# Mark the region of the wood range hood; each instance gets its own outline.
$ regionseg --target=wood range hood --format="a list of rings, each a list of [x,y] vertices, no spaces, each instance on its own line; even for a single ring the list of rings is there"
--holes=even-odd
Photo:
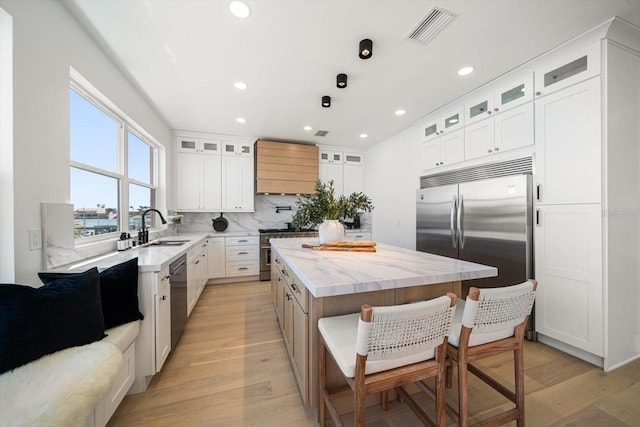
[[[318,147],[314,145],[280,142],[261,140],[257,140],[255,148],[256,168],[256,194],[311,194],[315,192],[315,184],[318,178],[319,169],[318,164]]]

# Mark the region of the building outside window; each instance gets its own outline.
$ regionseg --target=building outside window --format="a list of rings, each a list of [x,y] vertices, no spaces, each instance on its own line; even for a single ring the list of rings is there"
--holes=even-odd
[[[73,81],[69,92],[70,98],[70,193],[71,201],[74,205],[74,236],[76,240],[90,241],[115,236],[122,232],[132,233],[141,228],[141,220],[144,210],[156,207],[158,149],[154,144],[143,137],[143,132],[136,130],[134,126],[107,108]],[[155,224],[155,215],[146,215],[146,226],[152,228]]]

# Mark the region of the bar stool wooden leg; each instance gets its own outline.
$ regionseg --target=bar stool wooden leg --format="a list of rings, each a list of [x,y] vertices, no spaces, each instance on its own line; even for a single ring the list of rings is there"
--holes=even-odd
[[[521,348],[516,349],[514,352],[515,387],[516,406],[518,410],[517,427],[525,427],[524,416],[525,407],[524,409],[525,402],[524,385],[524,375],[523,352],[522,345]]]
[[[326,349],[323,340],[320,340],[319,368],[319,385],[318,408],[318,421],[320,427],[325,427],[325,423],[326,417],[325,410],[324,391],[326,384]]]
[[[468,427],[468,370],[466,362],[461,355],[458,360],[458,387],[459,401],[458,405],[459,425],[461,427]]]

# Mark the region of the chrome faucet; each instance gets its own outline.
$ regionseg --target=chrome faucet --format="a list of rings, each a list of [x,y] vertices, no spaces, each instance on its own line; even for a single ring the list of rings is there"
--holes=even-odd
[[[142,213],[142,223],[141,228],[138,234],[138,244],[144,244],[149,242],[148,230],[146,228],[145,216],[148,212],[152,211],[157,212],[160,217],[162,224],[166,224],[167,223],[161,212],[159,210],[151,208],[146,210]]]

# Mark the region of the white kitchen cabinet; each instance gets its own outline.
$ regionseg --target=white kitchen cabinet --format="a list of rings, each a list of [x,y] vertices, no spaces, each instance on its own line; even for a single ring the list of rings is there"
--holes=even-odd
[[[170,277],[168,267],[164,267],[159,274],[159,282],[157,292],[155,296],[156,327],[155,330],[155,346],[156,372],[160,371],[170,352],[171,348],[171,304]]]
[[[208,273],[208,251],[209,239],[207,239],[202,243],[200,244],[201,248],[200,260],[199,267],[200,269],[199,280],[196,284],[196,303],[199,298],[204,288],[207,283],[209,278]]]
[[[140,272],[138,276],[138,290],[139,308],[144,317],[140,324],[140,332],[135,341],[135,380],[128,393],[140,393],[145,391],[156,373],[160,371],[170,349],[171,328],[170,323],[171,316],[170,309],[171,296],[170,292],[169,265],[162,265],[161,271],[152,272],[148,271]]]
[[[342,152],[327,150],[319,149],[319,163],[327,163],[342,164],[344,163],[343,158],[343,154]]]
[[[200,138],[185,136],[179,136],[176,137],[176,143],[178,152],[199,153],[203,154],[220,155],[221,151],[221,141],[216,139]]]
[[[461,128],[464,124],[463,111],[463,104],[456,104],[441,112],[439,112],[433,115],[429,121],[428,120],[424,127],[424,141],[430,141],[443,135]]]
[[[363,153],[348,152],[344,152],[343,154],[344,162],[342,162],[346,165],[363,166],[364,164],[364,157]]]
[[[602,191],[601,154],[602,144],[601,81],[599,76],[586,81],[537,99],[535,103],[535,142],[537,167],[538,171],[536,178],[538,203],[546,204],[600,203]]]
[[[640,164],[638,152],[640,105],[640,92],[635,90],[640,70],[640,30],[616,19],[610,26],[604,25],[592,38],[593,42],[578,40],[576,49],[563,49],[541,62],[536,69],[536,84],[546,84],[535,99],[537,182],[536,210],[541,224],[534,226],[536,278],[540,283],[536,305],[536,328],[539,340],[597,364],[609,371],[640,357],[639,333],[628,325],[637,325],[640,272],[637,265],[640,253],[640,218],[636,213],[639,205],[640,183],[637,174]]]
[[[534,144],[534,104],[530,102],[518,107],[501,112],[465,127],[464,152],[466,160],[482,157]]]
[[[539,98],[596,76],[601,73],[602,65],[601,46],[599,40],[582,48],[570,51],[562,50],[557,53],[552,54],[537,63],[535,70],[535,97]]]
[[[327,183],[333,181],[334,185],[335,195],[339,196],[344,194],[343,189],[344,184],[343,181],[343,175],[344,171],[343,164],[331,163],[319,163],[318,176],[322,182]]]
[[[364,192],[364,168],[363,170],[364,158],[363,153],[334,151],[319,149],[319,172],[318,176],[321,181],[327,183],[333,179],[335,196],[348,195],[354,192]]]
[[[218,155],[204,155],[200,153],[191,153],[179,152],[177,155],[177,171],[176,175],[177,183],[177,192],[176,203],[178,211],[205,211],[220,210],[222,205],[221,194],[221,157]]]
[[[428,142],[423,143],[422,156],[422,164],[423,170],[428,170],[436,168],[440,166],[453,164],[464,160],[464,128],[454,132],[445,134],[440,137]]]
[[[248,157],[241,155],[236,156],[222,156],[222,211],[254,212],[254,166],[253,157]]]
[[[499,81],[495,84],[493,92],[494,93],[493,108],[495,114],[500,114],[514,108],[533,100],[534,84],[534,78],[533,73],[528,69],[523,72],[518,72],[508,76],[504,81]]]
[[[190,315],[197,302],[199,296],[203,288],[203,284],[206,279],[203,275],[204,275],[207,268],[206,255],[204,258],[202,254],[206,254],[206,242],[192,246],[187,253],[187,315]]]
[[[539,333],[601,357],[604,356],[602,258],[602,212],[599,204],[571,205],[560,205],[538,206],[536,210],[536,223],[534,227],[535,251],[535,276],[540,284],[536,295],[535,314],[536,329]]]
[[[207,256],[208,260],[208,273],[207,277],[210,279],[225,278],[225,265],[226,261],[225,254],[225,237],[213,237],[208,239],[208,252]]]
[[[225,237],[225,244],[226,248],[225,253],[226,262],[225,265],[226,277],[237,277],[259,275],[259,236],[237,236],[235,237]]]
[[[345,230],[345,236],[346,240],[365,241],[371,241],[372,237],[372,233],[370,232],[364,232],[357,229],[353,230]]]
[[[254,157],[254,144],[248,142],[226,141],[222,141],[222,154],[226,156],[231,155],[231,156]]]
[[[530,70],[513,74],[503,80],[498,81],[488,87],[477,92],[469,96],[465,99],[465,124],[469,125],[488,118],[500,113],[528,102],[533,99],[533,74]]]
[[[364,170],[363,166],[350,164],[344,164],[343,167],[343,194],[347,196],[355,192],[356,193],[364,192]]]

